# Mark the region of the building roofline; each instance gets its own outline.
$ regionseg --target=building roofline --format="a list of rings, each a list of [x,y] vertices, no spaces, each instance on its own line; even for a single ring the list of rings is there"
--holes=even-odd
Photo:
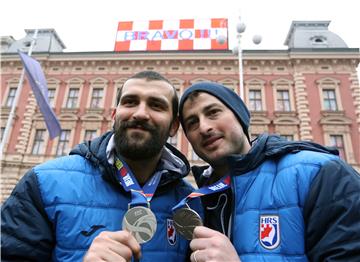
[[[197,59],[207,59],[214,60],[219,59],[232,60],[238,58],[229,50],[215,50],[209,51],[202,50],[198,51],[160,51],[147,52],[143,51],[131,52],[99,51],[93,52],[38,52],[33,54],[34,57],[43,60],[61,61],[65,59],[70,61],[83,60],[92,60],[96,61],[105,60],[138,60],[147,59],[151,60],[155,59],[162,60],[174,59],[176,60],[181,59],[186,60]],[[295,57],[302,58],[310,58],[312,57],[353,59],[360,60],[360,55],[359,48],[295,48],[290,49],[274,50],[243,50],[243,59],[278,59],[282,60],[291,59]],[[17,53],[2,53],[3,62],[8,59],[13,60],[14,58],[19,59]]]
[[[38,29],[38,33],[50,33],[55,36],[56,40],[57,40],[63,49],[66,49],[66,47],[62,40],[60,38],[55,29],[51,28],[41,28],[43,29]],[[34,34],[36,29],[25,29],[25,31],[27,35]]]
[[[284,45],[288,46],[290,40],[292,35],[297,27],[306,26],[306,27],[313,26],[321,26],[325,28],[328,28],[328,26],[331,22],[331,20],[321,20],[319,21],[315,20],[311,21],[295,20],[294,22],[293,20],[285,40]]]

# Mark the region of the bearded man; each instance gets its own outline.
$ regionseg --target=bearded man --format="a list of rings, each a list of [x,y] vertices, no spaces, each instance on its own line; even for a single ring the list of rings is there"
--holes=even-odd
[[[167,261],[186,261],[189,257],[189,241],[174,235],[171,208],[194,189],[182,179],[189,173],[190,167],[185,157],[177,150],[166,142],[169,136],[174,136],[178,129],[178,98],[175,89],[168,80],[156,72],[145,71],[132,76],[124,84],[117,95],[117,108],[113,111],[114,129],[91,141],[87,141],[75,147],[68,156],[58,158],[34,167],[26,173],[2,207],[2,260],[67,261],[126,261],[143,258],[149,261],[162,261],[165,254]],[[193,201],[193,208],[201,212],[199,202]]]

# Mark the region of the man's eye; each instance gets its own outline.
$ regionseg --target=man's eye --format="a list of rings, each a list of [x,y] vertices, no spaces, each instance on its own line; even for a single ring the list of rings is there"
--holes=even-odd
[[[195,120],[190,120],[186,122],[186,127],[188,130],[192,130],[196,128],[197,124],[197,121]]]
[[[132,100],[124,100],[123,102],[122,100],[122,105],[127,106],[132,106],[136,104],[136,101]]]
[[[167,108],[167,106],[162,103],[158,102],[153,102],[150,104],[151,108],[153,108],[155,110],[160,110],[158,111],[162,110],[166,110]]]
[[[163,105],[159,103],[153,103],[152,106],[153,108],[162,109],[163,107]]]
[[[218,109],[213,109],[209,111],[209,115],[212,116],[216,116],[219,112],[220,114],[220,110]]]

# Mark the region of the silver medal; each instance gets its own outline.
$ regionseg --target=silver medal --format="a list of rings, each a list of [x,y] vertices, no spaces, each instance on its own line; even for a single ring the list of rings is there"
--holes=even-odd
[[[128,210],[125,214],[122,223],[122,229],[130,232],[140,244],[149,241],[154,235],[156,231],[157,227],[157,221],[155,216],[153,212],[148,208],[141,206],[137,206]]]
[[[189,208],[182,208],[175,211],[173,216],[174,224],[175,227],[177,232],[181,234],[182,236],[188,240],[191,240],[193,237],[193,232],[195,227],[198,226],[202,226],[202,222],[201,218],[198,213],[193,210]]]

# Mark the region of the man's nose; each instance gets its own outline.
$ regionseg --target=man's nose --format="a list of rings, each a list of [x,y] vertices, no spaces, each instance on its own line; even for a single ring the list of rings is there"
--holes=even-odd
[[[145,120],[149,119],[149,110],[146,104],[144,103],[140,103],[136,108],[134,113],[132,117],[138,120]]]
[[[213,128],[210,121],[206,118],[205,117],[201,117],[199,120],[199,129],[201,134],[208,134],[211,130],[212,132]]]

